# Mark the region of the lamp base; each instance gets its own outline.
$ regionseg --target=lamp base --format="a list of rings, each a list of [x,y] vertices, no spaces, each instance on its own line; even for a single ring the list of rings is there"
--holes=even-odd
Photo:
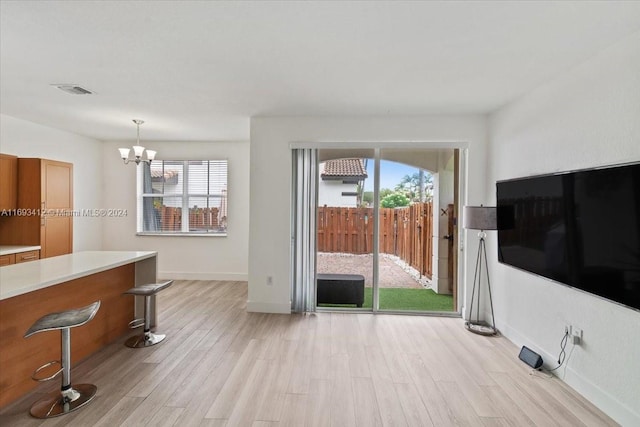
[[[496,328],[485,323],[475,323],[467,321],[465,324],[466,329],[472,332],[480,335],[489,336],[497,335],[498,331]]]

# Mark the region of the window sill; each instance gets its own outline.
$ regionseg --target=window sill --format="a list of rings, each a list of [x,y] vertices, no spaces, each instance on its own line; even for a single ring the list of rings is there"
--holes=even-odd
[[[182,232],[161,233],[153,232],[137,232],[135,236],[147,236],[170,237],[227,237],[227,233],[206,233],[188,232],[190,233]]]

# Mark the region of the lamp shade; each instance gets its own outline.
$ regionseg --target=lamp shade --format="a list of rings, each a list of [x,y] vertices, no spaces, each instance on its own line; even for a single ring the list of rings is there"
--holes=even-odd
[[[141,157],[145,149],[143,146],[135,145],[133,147],[134,153],[136,157]]]
[[[120,153],[122,159],[127,159],[129,155],[130,149],[126,148],[120,148],[118,149]]]
[[[497,207],[473,206],[464,206],[464,228],[478,230],[497,230]]]

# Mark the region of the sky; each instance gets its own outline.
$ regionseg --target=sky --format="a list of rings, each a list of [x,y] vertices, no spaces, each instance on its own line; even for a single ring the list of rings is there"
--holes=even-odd
[[[405,175],[410,175],[419,171],[418,168],[391,161],[381,160],[380,172],[381,170],[380,188],[383,189],[387,188],[393,190],[401,181]],[[374,163],[373,159],[369,159],[367,163],[367,169],[368,177],[364,183],[364,191],[373,191]]]

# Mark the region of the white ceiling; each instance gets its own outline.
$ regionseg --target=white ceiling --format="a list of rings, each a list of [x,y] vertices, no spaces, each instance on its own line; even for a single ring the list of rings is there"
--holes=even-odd
[[[287,115],[410,115],[491,112],[628,35],[640,30],[640,2],[399,2],[307,2],[109,1],[1,1],[0,18],[0,111],[4,114],[103,140],[135,140],[134,117],[147,121],[141,129],[141,139],[184,141],[249,140],[249,117]],[[72,96],[52,87],[52,83],[73,83],[94,91],[96,95]]]

